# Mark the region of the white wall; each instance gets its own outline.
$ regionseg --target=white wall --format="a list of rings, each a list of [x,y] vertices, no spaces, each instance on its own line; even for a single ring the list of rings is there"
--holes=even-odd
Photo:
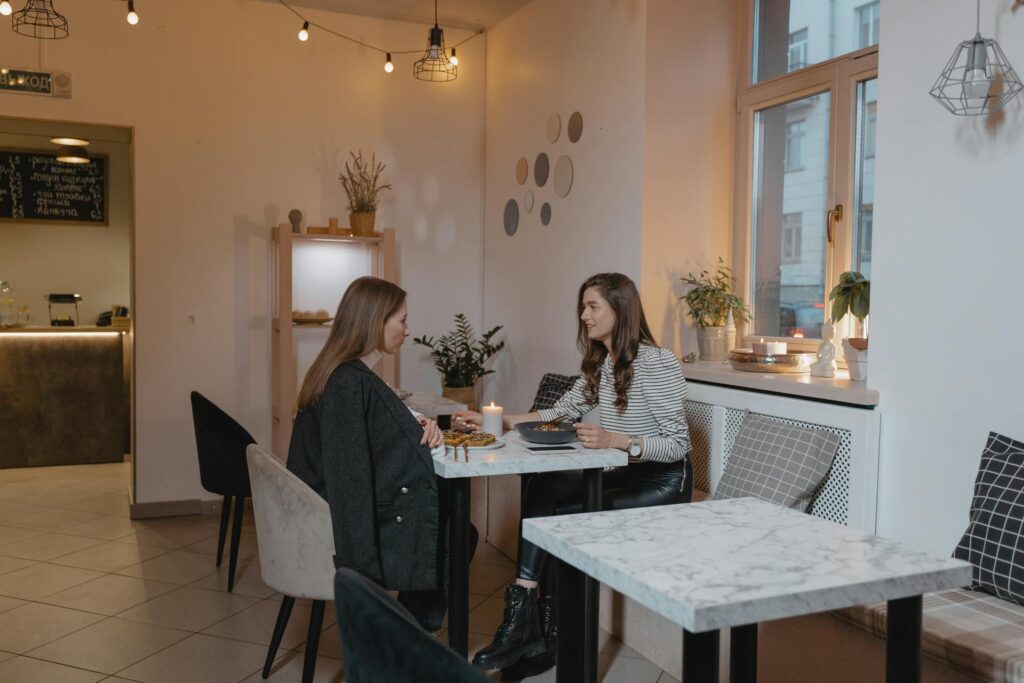
[[[958,43],[974,34],[974,5],[958,0],[906,0],[882,3],[877,160],[877,190],[873,258],[870,385],[880,391],[883,411],[878,522],[879,533],[936,553],[950,554],[965,528],[974,477],[987,433],[991,430],[1024,440],[1024,371],[1018,361],[1024,329],[1018,290],[1024,246],[1018,202],[1024,181],[1024,99],[1018,97],[1004,115],[987,119],[953,117],[929,97],[928,90]],[[982,33],[996,36],[1019,73],[1024,66],[1024,17],[1009,15],[1009,1],[982,3]]]
[[[531,3],[488,32],[485,219],[483,224],[485,325],[504,324],[508,346],[495,363],[497,373],[485,386],[485,398],[497,398],[511,411],[527,410],[544,371],[578,373],[579,354],[576,348],[576,299],[579,286],[590,274],[616,270],[639,280],[643,145],[645,0],[539,0]],[[571,156],[575,181],[567,198],[557,198],[550,181],[539,189],[533,179],[534,160],[540,152],[548,153],[552,168],[562,153]],[[520,205],[519,231],[511,238],[505,234],[502,217],[506,201],[513,197]],[[564,127],[574,110],[583,115],[583,135],[577,144],[569,143]],[[547,142],[546,124],[553,111],[562,116],[563,132],[556,144]],[[524,186],[516,184],[515,163],[521,155],[530,161],[530,177]],[[540,225],[540,207],[545,201],[552,205],[552,221],[547,227]],[[527,214],[521,202],[527,189],[535,194],[535,208]]]
[[[389,165],[386,176],[395,189],[384,198],[377,225],[397,228],[400,282],[410,291],[410,325],[416,333],[436,334],[446,328],[455,309],[480,316],[479,270],[467,269],[456,278],[445,277],[449,263],[479,263],[485,43],[479,38],[460,48],[460,79],[444,86],[412,79],[412,55],[397,58],[395,74],[385,76],[382,56],[314,32],[307,45],[295,40],[299,24],[279,5],[243,0],[148,3],[137,28],[126,25],[123,4],[65,0],[59,7],[70,19],[71,38],[44,44],[9,33],[0,43],[0,63],[35,67],[40,53],[44,66],[72,71],[75,96],[69,100],[3,95],[4,115],[134,126],[135,131],[137,412],[137,500],[146,502],[206,497],[199,484],[188,399],[189,390],[200,389],[242,422],[260,442],[270,441],[268,227],[284,221],[290,208],[302,209],[309,224],[324,224],[329,216],[345,217],[345,199],[336,177],[350,148],[374,153]],[[425,43],[425,26],[312,11],[309,16],[372,43],[415,50]],[[411,388],[437,389],[437,375],[416,350],[403,351],[403,384]],[[452,30],[450,42],[468,34]]]

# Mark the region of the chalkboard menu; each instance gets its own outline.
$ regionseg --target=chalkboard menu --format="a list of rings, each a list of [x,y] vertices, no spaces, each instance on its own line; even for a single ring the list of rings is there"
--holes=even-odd
[[[0,221],[35,221],[84,223],[107,225],[107,157],[99,155],[91,156],[88,164],[74,164],[59,162],[55,153],[19,150],[0,150]]]

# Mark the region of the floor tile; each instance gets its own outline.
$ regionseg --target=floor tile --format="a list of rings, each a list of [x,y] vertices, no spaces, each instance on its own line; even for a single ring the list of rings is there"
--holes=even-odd
[[[473,632],[493,636],[502,621],[504,610],[504,600],[496,597],[485,598],[476,608],[470,608],[469,617],[469,630]]]
[[[202,633],[256,644],[269,645],[281,603],[273,601],[262,601],[204,630]],[[282,651],[294,649],[305,641],[308,630],[310,607],[302,605],[294,605],[280,647]],[[331,627],[335,621],[333,614],[324,614],[324,627]]]
[[[105,515],[128,515],[130,506],[128,492],[120,492],[106,493],[80,501],[75,502],[62,506],[68,509],[92,512]]]
[[[474,593],[489,595],[509,584],[514,578],[515,571],[514,566],[500,566],[473,562],[470,567],[470,591]]]
[[[663,672],[657,683],[681,683],[667,672]]]
[[[507,557],[494,547],[487,543],[479,543],[473,558],[473,563],[491,564],[504,567],[513,567],[515,562]]]
[[[44,511],[45,507],[17,501],[5,501],[0,501],[0,523],[13,517],[23,516],[31,513]]]
[[[57,531],[100,518],[102,515],[90,512],[64,509],[48,509],[43,511],[31,513],[9,519],[6,523],[10,526],[46,531]]]
[[[119,614],[120,618],[190,631],[201,631],[222,621],[254,604],[257,600],[244,596],[203,590],[190,587],[184,587],[141,604]]]
[[[217,529],[202,525],[175,521],[152,525],[148,528],[136,531],[124,540],[134,540],[139,543],[174,549],[193,544],[217,535]]]
[[[601,653],[598,664],[598,678],[604,683],[656,683],[663,673],[661,669],[646,659],[639,659],[627,657],[617,657]]]
[[[14,598],[0,596],[0,613],[13,609],[26,603],[26,601]]]
[[[258,547],[255,532],[243,532],[240,536],[238,555],[239,560],[254,558],[258,553]],[[199,553],[215,556],[218,542],[216,529],[213,534],[201,541],[184,546],[180,549],[190,552]],[[223,553],[223,562],[227,562],[229,555],[231,536],[229,529]],[[205,529],[208,527],[199,527]]]
[[[104,674],[82,670],[48,662],[24,657],[15,657],[0,663],[0,681],[11,683],[92,683],[105,677]]]
[[[41,598],[40,601],[49,604],[111,616],[165,594],[178,589],[179,585],[112,574],[107,574],[60,592]]]
[[[43,533],[0,546],[0,555],[30,560],[43,561],[49,560],[81,550],[99,544],[99,540],[90,538],[59,533]]]
[[[641,654],[632,648],[625,644],[618,638],[603,629],[599,629],[599,652],[615,656],[623,656],[638,659],[645,659]]]
[[[162,650],[190,636],[188,632],[114,618],[109,618],[82,629],[30,651],[27,655],[36,658],[107,674],[113,674]]]
[[[0,544],[6,544],[41,534],[41,531],[20,527],[10,526],[4,524],[0,526]]]
[[[88,626],[102,619],[102,616],[38,603],[27,603],[21,606],[5,612],[0,620],[0,650],[21,654]],[[5,680],[1,675],[0,680]]]
[[[259,683],[264,680],[270,683],[300,683],[303,669],[304,659],[302,653],[292,652],[286,652],[275,661],[270,675],[267,679],[262,679],[260,671],[243,680],[243,683]],[[314,683],[340,683],[343,679],[343,664],[341,660],[329,657],[317,656]]]
[[[20,569],[31,566],[37,563],[36,561],[8,557],[0,555],[0,575],[5,574]]]
[[[118,574],[133,576],[154,580],[164,581],[183,585],[192,583],[217,571],[213,557],[180,551],[172,551],[165,554],[118,571]],[[0,576],[1,582],[4,576]]]
[[[223,683],[233,681],[240,681],[261,669],[266,655],[266,647],[222,639],[198,633],[120,672],[120,676],[145,683]]]
[[[140,524],[126,517],[117,515],[105,515],[89,521],[74,525],[63,530],[63,533],[92,537],[107,540],[114,540],[123,538],[142,528]]]
[[[262,599],[272,597],[276,592],[262,581],[258,559],[254,559],[244,562],[240,561],[236,569],[233,593]],[[197,581],[191,585],[198,588],[227,592],[227,584],[229,563],[226,557],[219,569],[213,574]]]
[[[340,637],[337,623],[322,631],[317,650],[318,657],[322,656],[341,659]],[[299,647],[295,648],[295,651],[304,653],[308,643],[304,642]]]
[[[54,564],[78,567],[106,572],[114,572],[166,553],[167,550],[159,547],[109,541],[102,541],[98,539],[88,539],[96,544],[83,550],[66,554],[52,560]],[[33,540],[29,538],[26,542]]]
[[[45,563],[39,563],[28,567],[0,575],[0,595],[31,600],[35,600],[52,594],[101,576],[99,572],[79,568],[67,567]]]
[[[6,661],[6,660],[16,656],[15,654],[6,652],[0,651],[0,662]]]

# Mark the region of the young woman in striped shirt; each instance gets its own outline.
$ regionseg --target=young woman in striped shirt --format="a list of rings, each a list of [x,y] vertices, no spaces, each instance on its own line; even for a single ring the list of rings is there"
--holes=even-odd
[[[594,275],[581,285],[578,298],[578,345],[583,355],[580,378],[549,410],[505,417],[505,427],[510,429],[522,421],[552,419],[562,414],[572,418],[584,448],[616,448],[629,453],[629,465],[604,474],[602,509],[623,509],[690,501],[692,490],[692,472],[689,459],[690,443],[684,408],[686,388],[678,361],[670,350],[657,347],[645,318],[637,288],[631,279],[617,272]],[[548,576],[541,580],[547,554],[520,536],[516,581],[506,588],[505,616],[492,643],[477,654],[473,662],[484,669],[518,669],[517,673],[534,675],[554,664],[554,598]],[[540,473],[525,481],[523,518],[582,512],[582,472]],[[600,410],[599,424],[581,423],[581,417],[595,407]],[[475,426],[480,423],[480,414],[468,411],[454,416]],[[538,582],[543,583],[538,607]]]

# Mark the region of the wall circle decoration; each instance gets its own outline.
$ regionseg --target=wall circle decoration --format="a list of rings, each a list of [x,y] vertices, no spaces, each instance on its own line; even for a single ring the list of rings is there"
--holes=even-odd
[[[550,223],[551,217],[551,207],[549,203],[546,202],[542,204],[540,212],[541,222],[545,227]]]
[[[548,117],[547,128],[547,138],[550,143],[556,143],[560,136],[561,130],[561,120],[559,114],[553,113]]]
[[[507,235],[512,237],[516,232],[518,227],[519,217],[519,211],[517,203],[514,199],[509,199],[506,204],[504,210],[504,228]]]
[[[526,213],[530,213],[534,206],[534,196],[532,191],[528,191],[524,194],[523,201],[523,206]]]
[[[562,155],[555,164],[553,180],[553,184],[555,192],[559,197],[564,198],[569,194],[573,183],[573,166],[570,157],[566,155]]]
[[[528,162],[524,157],[520,157],[516,163],[516,180],[519,185],[523,185],[526,181],[528,176]]]
[[[583,119],[580,112],[577,111],[572,113],[569,119],[567,129],[569,139],[572,143],[576,143],[580,139],[583,128]]]
[[[534,166],[534,178],[538,187],[543,187],[546,183],[548,179],[550,167],[549,157],[544,153],[540,153],[536,158]]]

